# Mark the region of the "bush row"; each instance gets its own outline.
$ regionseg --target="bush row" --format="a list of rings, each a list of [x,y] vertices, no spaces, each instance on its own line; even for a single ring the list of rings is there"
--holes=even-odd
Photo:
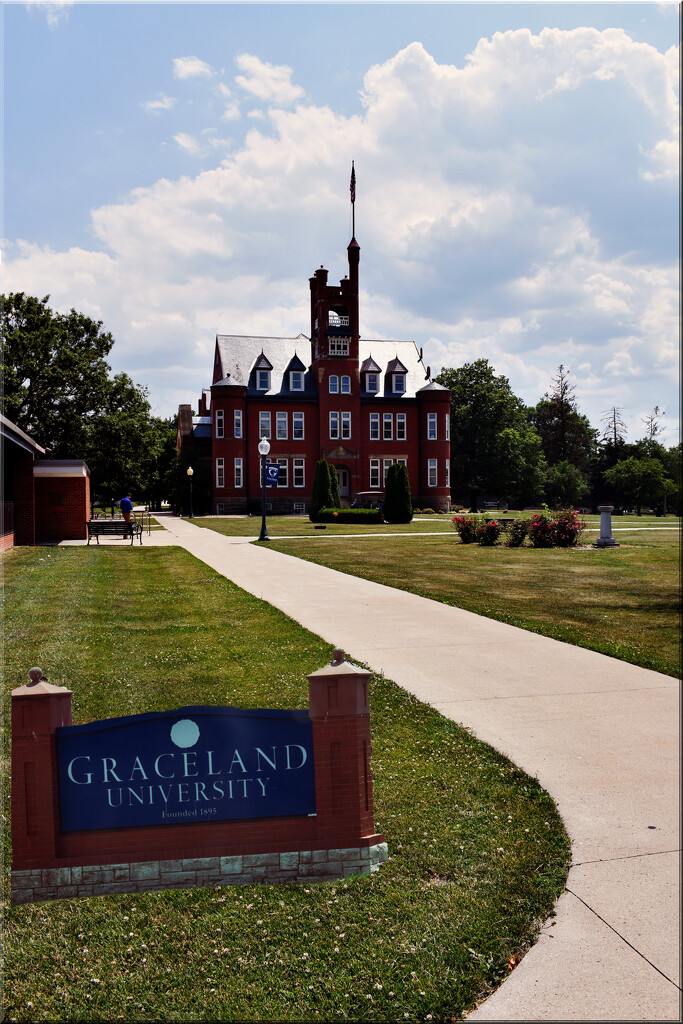
[[[534,548],[569,547],[576,545],[586,525],[573,508],[552,513],[545,505],[542,511],[534,513],[529,519],[516,519],[507,525],[507,529],[495,519],[490,519],[486,516],[466,515],[456,515],[452,520],[453,525],[458,533],[462,543],[477,543],[483,546],[491,546],[497,543],[504,531],[508,546],[517,547],[522,546],[528,538]]]
[[[359,524],[363,523],[376,524],[380,524],[384,522],[382,511],[378,509],[350,508],[322,508],[318,512],[315,518],[315,522],[328,523],[344,523]]]

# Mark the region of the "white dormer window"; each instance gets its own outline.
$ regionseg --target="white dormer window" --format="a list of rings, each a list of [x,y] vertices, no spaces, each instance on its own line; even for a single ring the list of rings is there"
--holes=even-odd
[[[295,391],[304,391],[304,373],[300,371],[290,371],[290,390]]]
[[[393,393],[404,393],[406,389],[406,375],[402,373],[393,373]]]
[[[377,392],[379,389],[379,373],[366,373],[366,390],[369,392]]]
[[[270,383],[271,375],[269,370],[257,370],[257,389],[260,390],[266,391],[270,389]]]

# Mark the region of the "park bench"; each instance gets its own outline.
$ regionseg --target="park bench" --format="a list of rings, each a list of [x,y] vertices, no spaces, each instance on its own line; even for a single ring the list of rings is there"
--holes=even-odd
[[[87,522],[88,534],[88,546],[92,537],[96,538],[99,546],[99,536],[120,536],[126,538],[130,534],[131,547],[133,545],[136,535],[139,539],[140,544],[142,544],[142,525],[132,518],[129,523],[122,519],[107,519],[95,518]]]

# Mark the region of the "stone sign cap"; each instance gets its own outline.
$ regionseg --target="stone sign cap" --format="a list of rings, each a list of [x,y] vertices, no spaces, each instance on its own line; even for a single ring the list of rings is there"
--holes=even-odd
[[[72,694],[73,691],[50,683],[44,678],[42,670],[38,667],[34,667],[29,670],[28,674],[30,681],[29,683],[12,690],[12,696],[46,696],[56,694]]]

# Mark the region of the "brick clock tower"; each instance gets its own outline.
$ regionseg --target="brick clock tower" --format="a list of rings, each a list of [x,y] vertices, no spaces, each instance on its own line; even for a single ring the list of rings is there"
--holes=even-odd
[[[359,320],[359,275],[360,251],[354,228],[347,250],[348,272],[337,285],[328,284],[328,271],[321,265],[310,279],[310,333],[288,338],[229,334],[217,334],[211,389],[203,391],[197,416],[191,417],[188,406],[180,406],[185,415],[183,431],[179,430],[179,450],[208,465],[212,482],[209,499],[214,515],[259,511],[261,494],[259,438],[266,437],[270,445],[269,462],[280,465],[278,484],[268,488],[266,503],[273,512],[308,512],[317,461],[322,457],[336,467],[342,504],[349,505],[360,492],[370,492],[369,500],[381,500],[389,467],[396,462],[407,467],[414,505],[446,512],[450,507],[450,392],[433,380],[414,341],[360,338]],[[355,198],[355,174],[351,186],[352,204]]]

